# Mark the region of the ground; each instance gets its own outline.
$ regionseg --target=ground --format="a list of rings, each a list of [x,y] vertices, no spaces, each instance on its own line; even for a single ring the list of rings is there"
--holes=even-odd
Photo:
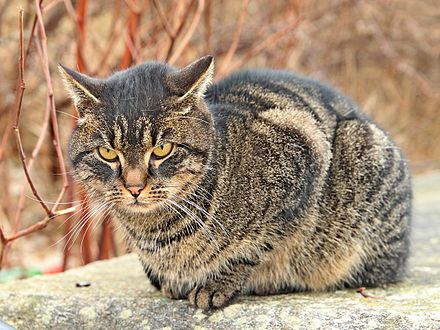
[[[156,329],[161,328],[184,329],[201,329],[205,328],[228,329],[278,328],[301,329],[335,328],[344,329],[440,329],[440,172],[415,178],[415,201],[410,270],[407,279],[402,283],[382,289],[371,289],[367,292],[379,298],[364,298],[353,289],[333,292],[292,294],[264,297],[242,297],[234,304],[222,310],[206,313],[191,307],[187,301],[174,301],[166,298],[147,282],[135,255],[128,255],[107,261],[98,262],[60,274],[36,277],[0,285],[0,319],[19,329]],[[91,286],[77,287],[77,283]]]

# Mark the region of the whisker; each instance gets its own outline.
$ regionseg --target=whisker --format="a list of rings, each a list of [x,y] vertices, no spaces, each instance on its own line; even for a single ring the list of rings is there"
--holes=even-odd
[[[79,203],[78,204],[82,202],[81,200],[74,201],[70,202],[58,202],[58,203],[45,200],[42,200],[44,203],[52,205],[74,205],[75,203]],[[26,195],[24,196],[33,201],[39,202],[39,200],[38,200],[33,197],[29,195],[25,194]]]
[[[69,113],[58,110],[56,110],[56,112],[64,115],[68,116],[77,120],[78,118],[77,116],[70,114]]]

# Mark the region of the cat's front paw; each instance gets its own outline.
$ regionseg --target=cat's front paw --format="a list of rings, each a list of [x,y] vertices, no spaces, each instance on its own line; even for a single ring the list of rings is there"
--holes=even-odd
[[[188,299],[192,304],[201,309],[206,310],[214,309],[224,307],[229,304],[240,294],[240,290],[236,288],[229,287],[216,283],[210,283],[205,286],[195,288],[188,294]]]

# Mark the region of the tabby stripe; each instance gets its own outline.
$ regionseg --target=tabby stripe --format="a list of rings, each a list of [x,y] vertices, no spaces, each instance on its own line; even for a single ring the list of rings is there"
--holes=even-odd
[[[380,192],[381,196],[386,196],[390,192],[397,194],[394,196],[399,197],[402,192],[401,192],[398,195],[397,191],[400,187],[400,185],[404,180],[406,177],[405,164],[404,166],[403,162],[399,162],[399,174],[397,178],[394,178],[394,180],[391,186],[386,185],[386,182],[383,187],[387,190]],[[375,209],[382,211],[382,214],[388,210],[389,209],[384,209],[380,207],[380,204],[379,207],[375,207]],[[403,192],[406,195],[407,192]],[[376,206],[378,205],[373,205]]]
[[[400,214],[398,222],[400,226],[396,229],[400,229],[399,231],[395,231],[389,232],[393,234],[391,235],[387,235],[388,239],[386,240],[387,246],[393,245],[396,243],[400,243],[404,244],[404,237],[409,238],[408,234],[409,230],[409,226],[405,227],[401,225],[405,218],[409,219],[408,220],[408,226],[409,224],[410,214],[410,210],[406,210],[406,211]],[[395,229],[394,227],[391,229]]]
[[[240,89],[241,90],[234,91],[236,90],[233,91],[228,95],[237,97],[237,104],[241,107],[245,106],[253,108],[255,106],[260,109],[265,110],[273,108],[277,107],[276,106],[276,104],[271,101],[265,99],[256,95],[251,94],[252,90],[248,91]],[[260,88],[260,86],[257,87]],[[242,104],[245,103],[247,104]]]
[[[323,121],[321,115],[316,112],[315,108],[308,103],[303,96],[289,89],[284,86],[272,83],[271,87],[275,86],[277,90],[270,89],[271,92],[275,94],[279,93],[286,97],[290,99],[291,103],[295,105],[295,110],[299,110],[304,111],[310,113],[317,123],[322,123]],[[298,105],[301,107],[299,108],[296,107]],[[324,108],[323,110],[324,114],[325,112]]]
[[[154,275],[152,268],[142,262],[142,259],[141,261],[142,266],[143,264],[143,268],[144,272],[152,284],[159,290],[161,289],[161,286],[159,277],[155,274]]]
[[[208,151],[203,150],[194,146],[190,146],[182,144],[179,144],[179,147],[181,147],[198,156],[205,158],[208,156]]]
[[[91,153],[91,151],[89,150],[85,151],[83,151],[78,154],[73,158],[72,163],[74,166],[74,167],[78,165],[85,156]]]
[[[378,176],[374,183],[367,191],[365,200],[370,204],[374,197],[378,195],[383,196],[383,192],[380,190],[385,186],[385,182],[390,178],[390,175],[397,164],[397,163],[394,157],[394,151],[391,149],[387,149],[384,158],[385,162],[382,168],[378,174]]]
[[[134,234],[135,239],[139,242],[138,246],[143,252],[156,253],[156,248],[163,248],[174,243],[178,243],[185,238],[192,235],[201,229],[200,226],[196,226],[189,224],[182,229],[177,233],[164,239],[148,240],[155,245],[154,248],[147,247],[142,245],[142,241],[146,241],[144,237],[135,237],[138,235]],[[132,235],[131,233],[130,231],[130,235]]]

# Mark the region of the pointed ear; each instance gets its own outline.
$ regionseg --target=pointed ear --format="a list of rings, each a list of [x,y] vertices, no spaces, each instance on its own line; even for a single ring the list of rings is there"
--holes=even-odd
[[[88,109],[90,109],[102,102],[98,99],[100,87],[99,80],[87,76],[70,69],[60,64],[59,63],[58,68],[64,82],[64,84],[68,92],[72,99],[76,109],[77,109],[79,116],[84,116]]]
[[[183,99],[190,95],[194,95],[200,97],[205,93],[208,86],[212,81],[214,72],[214,60],[213,56],[205,56],[194,62],[182,69],[169,73],[167,77],[167,81],[173,92],[174,92]]]

